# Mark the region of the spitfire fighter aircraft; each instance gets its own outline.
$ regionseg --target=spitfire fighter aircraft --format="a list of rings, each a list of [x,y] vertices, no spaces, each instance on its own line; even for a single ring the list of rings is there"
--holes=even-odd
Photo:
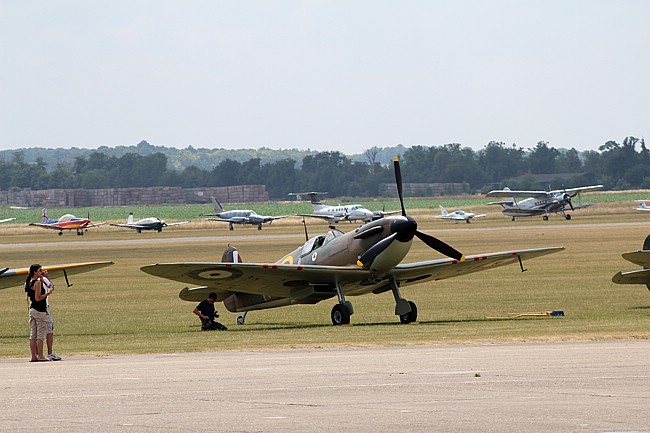
[[[204,300],[210,292],[215,292],[230,312],[244,312],[236,321],[243,325],[247,311],[299,304],[314,304],[334,297],[337,301],[330,312],[333,325],[348,324],[354,311],[347,297],[375,293],[391,292],[396,302],[395,311],[402,323],[409,323],[417,320],[417,308],[415,303],[402,298],[399,289],[415,284],[449,278],[510,264],[519,264],[524,271],[522,261],[563,250],[563,247],[530,249],[465,256],[457,250],[438,239],[418,230],[417,222],[407,214],[404,206],[399,161],[395,159],[394,166],[398,193],[401,205],[401,215],[382,218],[365,224],[347,234],[333,228],[326,234],[313,237],[300,247],[284,256],[274,263],[240,263],[241,257],[228,256],[228,249],[221,263],[168,263],[143,266],[140,270],[155,276],[198,286],[193,288],[184,288],[178,296],[187,301]],[[401,263],[409,251],[415,237],[431,248],[449,257],[411,263]]]
[[[630,262],[643,267],[643,269],[626,272],[619,272],[613,276],[612,281],[618,284],[645,284],[649,291],[650,289],[650,235],[645,238],[642,250],[634,252],[623,253],[622,257]]]
[[[47,209],[42,209],[42,223],[30,223],[29,225],[58,231],[58,235],[62,235],[64,230],[76,230],[77,236],[82,236],[89,227],[97,227],[108,223],[104,222],[97,224],[93,223],[89,218],[80,218],[70,214],[66,214],[56,219],[49,219]]]
[[[91,271],[112,265],[113,261],[100,261],[96,262],[76,263],[53,265],[45,265],[41,267],[48,272],[50,277],[55,278],[64,277],[68,287],[72,285],[69,281],[69,276]],[[4,289],[25,284],[25,280],[29,272],[29,268],[24,268],[14,269],[4,268],[0,270],[0,289]]]
[[[162,231],[163,227],[169,227],[188,223],[191,221],[184,221],[173,223],[167,223],[163,220],[157,217],[150,217],[139,220],[134,222],[133,212],[132,211],[129,215],[125,224],[110,224],[111,226],[122,227],[133,229],[140,233],[144,230],[154,230],[158,232]]]
[[[206,220],[228,222],[229,224],[229,230],[233,230],[233,224],[242,224],[257,225],[258,230],[262,230],[262,223],[268,223],[270,224],[275,220],[289,217],[288,215],[280,216],[265,216],[257,214],[254,210],[235,210],[225,211],[218,200],[212,196],[212,200],[215,212],[214,214],[203,214],[200,216],[213,216],[217,218],[206,218]]]
[[[6,218],[8,219],[4,219],[0,220],[0,223],[4,223],[16,220],[16,218]]]
[[[462,210],[456,210],[450,213],[442,206],[440,204],[439,206],[441,210],[441,215],[437,216],[434,216],[434,218],[439,219],[443,219],[452,220],[457,223],[461,221],[465,221],[466,223],[470,223],[472,218],[478,218],[485,217],[487,214],[481,214],[477,215],[473,213]]]
[[[501,201],[487,203],[490,205],[500,205],[502,209],[502,213],[507,216],[511,216],[513,221],[518,217],[528,217],[542,215],[543,220],[548,220],[550,213],[556,213],[561,215],[567,220],[571,220],[571,214],[566,213],[567,207],[573,210],[590,206],[592,204],[580,204],[580,192],[603,188],[603,185],[589,186],[550,191],[513,191],[506,187],[502,190],[493,190],[486,194],[487,197],[507,197],[507,199]],[[574,206],[571,199],[577,195],[578,197],[578,204]],[[523,200],[517,201],[516,198],[523,198]]]
[[[291,193],[288,195],[299,197],[306,195],[310,197],[310,201],[313,207],[313,213],[309,214],[298,214],[298,216],[319,218],[327,221],[330,226],[338,222],[347,221],[351,222],[358,221],[369,222],[383,217],[387,215],[400,213],[397,211],[392,211],[388,212],[382,211],[373,211],[369,210],[362,205],[358,204],[331,206],[323,204],[318,194],[324,195],[327,192],[307,192],[305,193]]]
[[[640,200],[636,201],[639,202],[639,207],[635,208],[635,210],[640,211],[650,211],[650,206],[646,205],[646,201],[649,201],[647,200]]]

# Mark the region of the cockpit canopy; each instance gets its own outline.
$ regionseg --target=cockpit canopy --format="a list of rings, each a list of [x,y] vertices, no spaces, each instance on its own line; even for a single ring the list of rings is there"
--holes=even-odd
[[[310,239],[304,244],[301,252],[301,256],[306,255],[319,248],[326,244],[332,240],[345,234],[341,231],[336,229],[332,229],[323,235],[316,236]]]

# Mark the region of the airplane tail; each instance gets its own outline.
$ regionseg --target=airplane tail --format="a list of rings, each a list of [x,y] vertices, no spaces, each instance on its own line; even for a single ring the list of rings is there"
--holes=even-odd
[[[439,205],[439,207],[441,211],[441,215],[443,216],[447,216],[448,214],[447,210],[441,205]]]
[[[130,212],[127,218],[127,224],[133,224],[134,222],[134,217],[132,212]]]
[[[224,211],[219,201],[213,196],[211,198],[213,203],[214,209],[216,213],[220,213]]]
[[[223,254],[222,257],[221,262],[226,263],[242,263],[243,261],[236,248],[237,247],[231,246],[229,243],[226,249],[225,249]]]

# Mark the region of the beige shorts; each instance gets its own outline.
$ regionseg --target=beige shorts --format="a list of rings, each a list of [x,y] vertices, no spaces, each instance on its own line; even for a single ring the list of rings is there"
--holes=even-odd
[[[30,340],[44,340],[46,336],[47,332],[47,323],[49,315],[45,312],[40,312],[32,308],[30,311]]]
[[[54,331],[54,322],[51,313],[48,313],[47,316],[47,326],[46,330],[47,334],[52,334]]]

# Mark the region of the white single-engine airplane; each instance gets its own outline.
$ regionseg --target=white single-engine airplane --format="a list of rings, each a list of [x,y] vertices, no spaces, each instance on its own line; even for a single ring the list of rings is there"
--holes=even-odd
[[[133,229],[140,233],[144,230],[154,230],[158,232],[162,231],[163,227],[169,227],[189,223],[190,220],[173,223],[167,223],[163,220],[157,217],[150,217],[139,220],[134,222],[134,217],[132,211],[129,215],[125,224],[110,224],[111,226],[122,227]]]
[[[42,268],[48,271],[50,278],[55,278],[64,277],[68,287],[72,285],[69,281],[69,276],[99,269],[113,264],[113,261],[100,261],[96,262],[76,263],[53,265],[43,265]],[[0,289],[4,289],[16,286],[24,285],[26,278],[29,273],[29,268],[22,268],[14,269],[4,268],[0,270]]]
[[[258,230],[262,230],[262,223],[268,223],[270,224],[275,220],[289,217],[288,215],[280,216],[265,216],[257,214],[254,210],[235,210],[225,211],[218,200],[212,196],[212,200],[215,212],[214,214],[203,214],[200,216],[213,216],[217,218],[206,218],[206,220],[228,222],[229,224],[229,230],[233,230],[233,224],[242,224],[257,225]]]
[[[479,214],[477,215],[473,213],[462,210],[456,210],[450,213],[442,205],[438,205],[441,210],[441,215],[435,216],[433,218],[440,219],[454,220],[457,223],[461,221],[465,221],[466,223],[470,223],[472,218],[478,218],[485,217],[487,214]]]
[[[643,269],[626,272],[619,272],[613,276],[612,281],[618,284],[645,284],[649,291],[650,289],[650,235],[645,238],[642,250],[634,252],[623,253],[622,257],[630,262],[643,267]]]
[[[543,220],[548,220],[548,213],[557,213],[563,216],[567,220],[571,220],[571,214],[566,213],[567,207],[573,210],[590,206],[592,204],[580,204],[580,192],[603,188],[603,185],[594,185],[567,189],[548,191],[513,191],[506,187],[502,190],[493,190],[486,194],[487,197],[507,197],[507,199],[501,201],[488,203],[488,205],[500,205],[502,209],[502,213],[507,216],[511,216],[513,221],[518,217],[528,217],[542,215]],[[578,197],[578,204],[574,206],[571,199],[577,195]],[[523,198],[523,200],[517,201],[516,198]]]
[[[397,188],[401,206],[401,215],[382,218],[368,223],[346,234],[333,228],[326,234],[311,238],[304,245],[285,255],[274,263],[239,263],[240,258],[228,257],[217,263],[168,263],[143,266],[140,270],[155,276],[198,286],[193,288],[184,288],[179,295],[182,299],[194,302],[205,299],[210,292],[214,292],[230,312],[244,312],[236,321],[243,325],[247,311],[299,304],[314,304],[333,297],[338,301],[331,310],[331,320],[334,325],[348,324],[354,311],[347,297],[375,293],[391,292],[396,302],[395,311],[403,324],[417,320],[416,304],[401,297],[400,289],[415,284],[449,278],[510,264],[518,264],[524,270],[522,261],[561,251],[563,247],[541,248],[472,255],[466,257],[457,250],[436,238],[418,230],[416,221],[406,214],[403,200],[401,171],[396,157],[394,165]],[[401,263],[408,253],[415,236],[431,248],[449,257],[411,263]]]
[[[649,201],[647,200],[637,200],[638,204],[639,202],[639,207],[635,208],[635,210],[640,211],[650,211],[650,206],[646,205],[646,201]]]
[[[344,221],[352,222],[357,221],[369,222],[383,217],[387,215],[396,214],[400,211],[372,211],[359,204],[331,206],[323,204],[318,194],[324,195],[328,192],[306,192],[304,193],[290,193],[289,195],[299,197],[306,195],[310,197],[310,201],[313,207],[313,213],[309,214],[298,214],[298,216],[317,218],[325,220],[331,225]]]

